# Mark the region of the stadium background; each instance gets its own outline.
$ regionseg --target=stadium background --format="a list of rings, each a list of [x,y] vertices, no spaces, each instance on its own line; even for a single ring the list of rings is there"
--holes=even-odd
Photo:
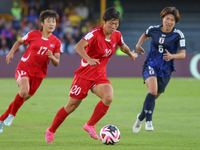
[[[124,10],[123,21],[121,22],[119,30],[122,32],[125,42],[131,49],[135,49],[135,45],[143,32],[151,25],[156,25],[162,23],[159,15],[162,9],[167,6],[174,6],[179,10],[181,17],[181,22],[175,26],[185,33],[187,44],[187,57],[183,60],[175,61],[176,69],[178,71],[173,73],[173,76],[178,77],[193,77],[200,78],[200,60],[199,55],[196,61],[191,67],[191,59],[199,54],[200,40],[200,2],[195,0],[186,1],[188,0],[177,1],[171,0],[166,1],[152,0],[151,1],[143,0],[138,1],[122,0],[121,4]],[[126,57],[128,56],[122,56],[114,55],[108,64],[107,68],[109,77],[141,77],[141,71],[143,62],[146,56],[139,56],[135,62],[133,62]],[[59,66],[55,68],[50,64],[47,77],[73,77],[73,72],[78,68],[80,61],[80,56],[76,55],[62,54],[61,58],[61,62]],[[16,53],[13,60],[11,64],[6,65],[5,60],[5,55],[0,55],[0,77],[14,77],[14,72],[17,65],[23,53]],[[88,8],[90,13],[89,18],[90,22],[95,22],[100,20],[100,10],[101,12],[100,0],[85,0],[85,4]],[[6,16],[9,20],[9,14],[13,4],[13,0],[0,0],[0,18]],[[43,0],[43,9],[48,9],[48,6],[52,3],[56,4],[54,0]],[[113,6],[113,0],[106,0],[106,8]],[[148,52],[150,40],[148,40],[143,46],[146,51]],[[68,1],[61,0],[57,0],[56,3],[62,2],[63,5],[66,6]],[[79,4],[79,0],[73,0],[74,7]],[[32,0],[29,0],[28,3],[32,2]]]

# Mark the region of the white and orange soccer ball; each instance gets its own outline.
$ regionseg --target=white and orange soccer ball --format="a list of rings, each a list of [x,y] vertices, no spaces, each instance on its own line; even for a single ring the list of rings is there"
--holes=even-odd
[[[120,138],[120,132],[118,128],[114,125],[105,125],[100,131],[100,139],[103,144],[109,145],[113,145],[119,142]]]

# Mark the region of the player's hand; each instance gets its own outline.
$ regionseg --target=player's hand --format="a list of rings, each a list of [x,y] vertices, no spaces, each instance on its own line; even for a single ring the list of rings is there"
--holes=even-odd
[[[170,61],[172,58],[172,54],[167,51],[169,50],[165,49],[166,53],[164,54],[163,55],[163,59],[166,61]]]
[[[46,52],[46,56],[47,54],[50,59],[54,57],[53,54],[53,52],[49,50]]]
[[[136,46],[137,53],[138,53],[142,55],[146,53],[142,47],[140,46]]]
[[[8,65],[11,61],[12,58],[13,60],[14,55],[13,57],[13,53],[8,52],[10,53],[6,56],[6,62]]]
[[[131,55],[131,58],[133,61],[138,57],[138,54],[134,52],[134,49],[131,53],[132,57]]]
[[[97,66],[95,65],[100,64],[99,59],[90,59],[88,62],[88,64],[92,66]]]

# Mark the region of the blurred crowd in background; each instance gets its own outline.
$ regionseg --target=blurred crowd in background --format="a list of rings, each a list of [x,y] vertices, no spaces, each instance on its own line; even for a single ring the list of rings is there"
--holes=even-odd
[[[49,9],[53,10],[58,13],[59,17],[59,21],[53,34],[61,40],[64,53],[71,54],[77,54],[75,48],[76,43],[88,32],[94,28],[100,26],[100,22],[93,19],[91,20],[89,15],[91,15],[88,8],[82,0],[78,2],[78,5],[74,5],[72,1],[68,1],[66,6],[62,1],[56,0],[52,2],[47,6],[45,5],[43,0],[19,0],[17,1],[13,1],[13,5],[10,12],[10,17],[11,16],[10,20],[7,20],[3,17],[0,18],[0,55],[7,55],[15,42],[21,38],[29,32],[29,31],[34,30],[42,29],[41,24],[39,20],[39,15],[42,10]],[[26,45],[22,45],[17,52],[20,53],[24,53],[26,49]]]

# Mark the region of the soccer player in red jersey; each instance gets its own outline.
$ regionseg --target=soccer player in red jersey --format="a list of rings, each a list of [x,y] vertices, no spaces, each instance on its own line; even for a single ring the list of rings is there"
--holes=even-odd
[[[46,10],[40,13],[40,18],[41,24],[43,28],[42,30],[31,31],[26,35],[16,42],[15,43],[9,53],[6,57],[7,64],[9,64],[13,58],[14,52],[24,43],[29,45],[26,51],[20,61],[17,67],[15,74],[15,78],[18,85],[20,89],[14,100],[10,105],[6,111],[0,118],[0,132],[3,132],[3,123],[8,126],[10,126],[12,122],[15,117],[18,110],[24,102],[26,100],[33,96],[36,91],[40,85],[42,81],[46,76],[47,72],[47,67],[50,61],[51,61],[54,66],[58,66],[60,58],[61,46],[61,41],[51,33],[54,31],[59,17],[58,14],[51,10]]]
[[[75,76],[71,86],[68,103],[58,111],[54,119],[52,124],[46,131],[46,136],[45,141],[49,143],[53,143],[55,133],[58,128],[69,114],[73,112],[87,95],[88,91],[91,90],[95,94],[101,99],[96,106],[92,115],[88,122],[82,128],[89,133],[92,138],[98,139],[98,135],[96,134],[94,125],[105,115],[113,99],[113,90],[112,86],[110,82],[106,76],[106,66],[110,58],[114,53],[117,46],[119,46],[122,51],[130,56],[133,61],[137,58],[138,54],[133,51],[131,52],[128,46],[124,42],[122,36],[120,32],[116,30],[118,28],[121,17],[119,12],[114,8],[108,8],[103,15],[103,26],[97,27],[91,31],[80,40],[77,44],[75,48],[77,52],[82,58],[79,69],[74,72]]]

